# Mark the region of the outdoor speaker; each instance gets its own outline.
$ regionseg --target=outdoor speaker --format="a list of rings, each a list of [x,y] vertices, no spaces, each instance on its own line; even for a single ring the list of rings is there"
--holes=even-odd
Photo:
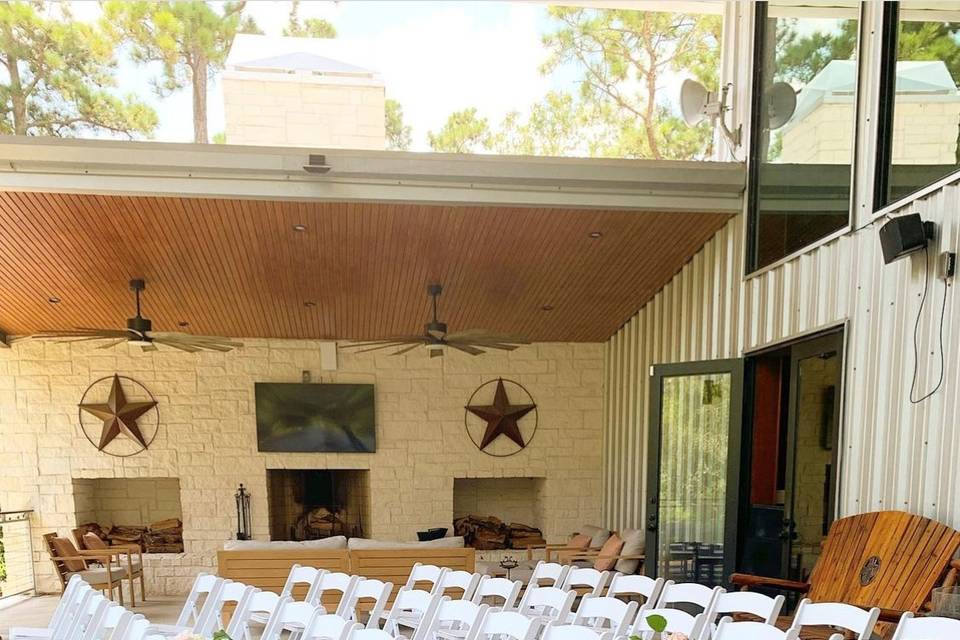
[[[924,223],[919,214],[914,213],[893,218],[881,227],[879,231],[879,237],[883,254],[884,263],[888,264],[910,253],[923,249],[926,245],[929,233],[932,229],[932,223]]]

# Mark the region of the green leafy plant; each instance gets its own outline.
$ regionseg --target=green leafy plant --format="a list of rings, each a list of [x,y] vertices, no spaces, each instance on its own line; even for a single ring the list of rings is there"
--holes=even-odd
[[[646,620],[647,625],[657,634],[663,633],[666,629],[668,623],[666,619],[660,615],[654,614],[647,617]],[[629,640],[643,640],[636,634],[630,636]]]
[[[225,632],[226,631],[222,629],[214,633],[211,640],[232,640],[229,635]]]

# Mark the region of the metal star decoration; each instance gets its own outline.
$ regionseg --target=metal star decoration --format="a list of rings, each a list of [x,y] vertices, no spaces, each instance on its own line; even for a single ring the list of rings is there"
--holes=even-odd
[[[140,402],[128,402],[121,385],[119,376],[115,374],[113,378],[111,389],[107,402],[103,404],[79,404],[80,409],[93,415],[104,422],[98,447],[101,452],[115,438],[122,432],[146,449],[148,444],[137,423],[138,419],[158,404],[154,401]]]
[[[465,407],[467,411],[486,421],[487,425],[479,447],[481,451],[502,434],[506,436],[522,448],[526,446],[517,423],[523,417],[536,408],[535,404],[514,405],[510,404],[503,382],[502,378],[498,380],[492,405],[470,405]]]

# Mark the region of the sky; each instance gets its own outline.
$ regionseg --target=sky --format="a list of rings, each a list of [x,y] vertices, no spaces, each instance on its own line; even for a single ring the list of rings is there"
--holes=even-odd
[[[426,132],[438,129],[451,112],[473,105],[495,124],[510,110],[525,110],[552,88],[575,89],[572,70],[557,72],[546,78],[538,69],[548,55],[540,40],[550,26],[546,4],[533,2],[355,1],[309,0],[300,3],[300,18],[321,17],[333,23],[340,39],[351,50],[365,51],[364,60],[344,60],[379,71],[385,81],[387,97],[401,101],[406,123],[413,127],[414,149],[426,149]],[[120,50],[118,80],[121,93],[132,92],[155,107],[161,121],[154,138],[166,141],[192,141],[191,96],[187,89],[161,99],[154,95],[150,81],[158,72],[158,66],[143,67],[130,62]],[[280,35],[288,20],[291,2],[278,0],[251,0],[245,10],[268,35]],[[224,129],[223,95],[217,78],[210,85],[208,122],[211,135]],[[92,0],[75,0],[72,4],[75,19],[91,21],[100,17],[99,4]]]
[[[507,113],[514,111],[525,113],[550,90],[562,89],[576,94],[580,70],[568,65],[545,75],[539,70],[549,54],[541,39],[557,26],[548,16],[548,2],[537,0],[419,0],[304,0],[300,3],[299,18],[320,17],[332,22],[338,33],[336,45],[351,53],[344,62],[375,70],[384,78],[387,97],[401,102],[405,124],[412,126],[413,150],[429,150],[426,133],[438,130],[452,112],[473,106],[495,128]],[[132,93],[151,105],[158,113],[160,123],[153,138],[163,141],[192,142],[191,94],[187,88],[160,99],[153,90],[152,80],[160,75],[159,64],[139,65],[129,60],[128,51],[117,51],[119,94]],[[288,0],[249,0],[245,10],[267,35],[279,36],[287,23],[291,4]],[[224,104],[218,76],[209,83],[208,128],[211,136],[224,130]],[[659,100],[676,106],[684,74],[668,72],[664,75]],[[99,3],[94,0],[71,0],[74,18],[92,22],[100,17]]]

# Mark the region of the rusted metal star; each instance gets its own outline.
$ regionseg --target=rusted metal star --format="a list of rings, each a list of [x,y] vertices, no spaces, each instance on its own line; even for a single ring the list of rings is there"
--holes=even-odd
[[[479,448],[483,450],[494,440],[502,434],[506,436],[522,448],[526,446],[518,425],[520,419],[536,408],[535,404],[514,405],[510,404],[502,379],[498,379],[497,385],[492,405],[475,405],[465,406],[466,410],[486,421],[487,425]]]
[[[107,402],[103,404],[79,404],[80,409],[93,415],[104,422],[98,447],[102,451],[115,438],[122,432],[137,442],[146,450],[148,444],[137,423],[138,419],[158,404],[154,401],[138,402],[128,402],[121,385],[119,376],[115,374],[113,378],[111,389]]]

